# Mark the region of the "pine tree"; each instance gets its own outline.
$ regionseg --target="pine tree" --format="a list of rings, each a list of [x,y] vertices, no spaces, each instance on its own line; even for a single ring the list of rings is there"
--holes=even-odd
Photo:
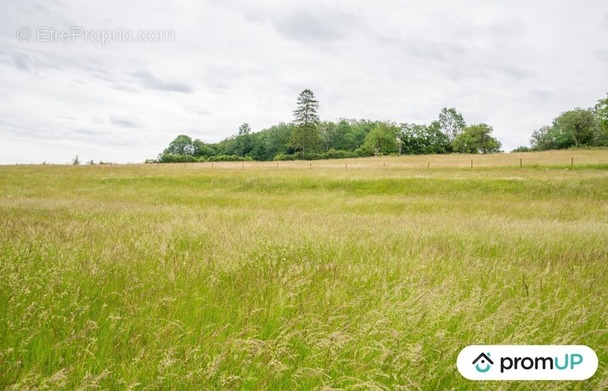
[[[290,142],[292,148],[303,153],[314,151],[318,145],[319,141],[319,131],[318,127],[320,123],[319,117],[317,111],[319,107],[319,103],[315,98],[313,93],[310,89],[305,89],[299,94],[297,101],[297,107],[294,111],[294,119],[293,123],[294,127]]]

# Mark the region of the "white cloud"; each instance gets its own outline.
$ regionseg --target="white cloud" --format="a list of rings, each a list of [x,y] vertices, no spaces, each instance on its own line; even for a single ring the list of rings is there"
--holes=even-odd
[[[65,162],[77,154],[84,160],[142,161],[156,156],[176,135],[184,133],[214,142],[235,133],[242,122],[249,122],[255,131],[290,119],[298,92],[311,87],[320,101],[322,119],[355,118],[386,119],[401,122],[431,122],[443,107],[457,107],[469,123],[485,121],[491,125],[507,150],[526,143],[532,131],[571,107],[592,105],[605,94],[608,83],[606,35],[608,31],[608,6],[594,0],[577,3],[561,0],[547,4],[518,0],[496,4],[478,0],[468,4],[446,1],[390,1],[380,4],[359,0],[328,2],[262,0],[254,3],[236,0],[162,3],[114,0],[89,4],[68,0],[43,2],[6,0],[0,6],[0,163]],[[68,31],[75,26],[89,30],[174,31],[174,42],[120,42],[98,43],[75,39],[64,42],[21,42],[16,38],[19,26],[29,27],[34,34],[39,26]]]

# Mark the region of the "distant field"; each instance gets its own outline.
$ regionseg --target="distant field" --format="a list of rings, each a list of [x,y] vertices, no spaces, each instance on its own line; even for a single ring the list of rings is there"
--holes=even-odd
[[[153,165],[53,166],[0,166],[0,389],[287,389],[548,389],[608,389],[608,150],[509,154],[393,157],[330,161]],[[601,364],[594,378],[584,382],[476,383],[463,379],[456,370],[456,356],[463,347],[473,344],[584,344],[595,350]]]

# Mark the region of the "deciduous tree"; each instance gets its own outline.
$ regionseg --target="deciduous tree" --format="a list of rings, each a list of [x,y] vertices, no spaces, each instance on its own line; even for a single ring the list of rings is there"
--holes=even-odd
[[[175,138],[163,152],[163,154],[173,155],[192,156],[194,155],[195,149],[194,143],[190,137],[186,135],[180,135]]]
[[[441,130],[446,136],[448,138],[449,142],[453,142],[459,134],[463,131],[466,126],[463,116],[454,108],[443,108],[440,113],[438,122]]]
[[[462,153],[492,153],[500,151],[501,143],[491,135],[493,130],[491,126],[482,123],[472,125],[464,129],[464,131],[457,136],[453,143],[454,151]]]
[[[570,136],[574,146],[591,145],[596,135],[597,129],[597,122],[596,118],[591,111],[579,108],[563,113],[554,120],[553,126],[564,134]]]
[[[440,129],[437,120],[434,123],[428,126],[419,124],[402,124],[401,127],[400,137],[403,143],[402,150],[402,154],[439,154],[446,153],[450,147],[447,137]]]
[[[393,124],[381,122],[376,125],[366,138],[362,150],[367,154],[382,155],[386,154],[397,153],[399,148],[398,135],[399,128]]]

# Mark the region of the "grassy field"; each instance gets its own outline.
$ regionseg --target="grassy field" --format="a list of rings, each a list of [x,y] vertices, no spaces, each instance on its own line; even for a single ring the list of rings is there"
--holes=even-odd
[[[424,390],[447,389],[608,389],[608,151],[571,151],[471,157],[465,155],[381,158],[315,162],[243,163],[100,166],[0,166],[0,389],[293,389]],[[456,370],[456,356],[463,347],[473,344],[584,344],[595,350],[601,363],[595,376],[586,382],[476,383],[463,379]]]

